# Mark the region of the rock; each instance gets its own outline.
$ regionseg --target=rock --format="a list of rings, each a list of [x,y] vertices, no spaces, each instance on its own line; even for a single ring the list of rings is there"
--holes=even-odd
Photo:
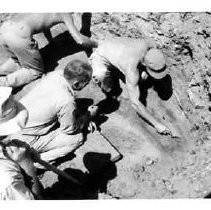
[[[201,191],[201,187],[202,187],[200,183],[197,183],[194,188],[194,190],[195,192],[200,193]]]
[[[206,170],[211,171],[211,164],[209,164],[206,168]]]
[[[196,153],[196,151],[195,150],[191,150],[190,153],[191,155],[195,155]]]
[[[177,192],[176,191],[173,186],[172,183],[168,180],[162,179],[164,180],[162,180],[166,188],[169,192],[173,194]]]
[[[98,198],[99,200],[106,199],[115,199],[117,198],[113,197],[110,195],[104,193],[100,193],[98,194]]]
[[[203,99],[202,101],[202,97],[201,88],[199,86],[195,86],[193,87],[192,87],[187,90],[189,98],[190,98],[190,100],[195,106],[196,107],[199,109],[201,109],[205,107],[206,107],[206,101],[205,103]]]
[[[150,166],[156,163],[154,162],[157,162],[157,160],[153,160],[151,157],[147,157],[145,161],[145,162],[147,166]]]

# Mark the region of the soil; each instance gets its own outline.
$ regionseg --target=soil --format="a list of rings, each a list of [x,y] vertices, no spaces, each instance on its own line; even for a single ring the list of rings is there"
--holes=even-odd
[[[86,22],[82,28],[82,32],[95,38],[103,39],[107,36],[119,36],[136,38],[151,37],[156,40],[166,57],[169,76],[158,84],[142,87],[143,100],[146,104],[148,110],[169,127],[178,138],[159,135],[153,128],[140,118],[132,108],[124,84],[121,83],[122,92],[119,98],[119,102],[112,101],[108,104],[104,104],[105,115],[98,120],[102,132],[122,154],[123,158],[114,164],[107,165],[103,171],[92,174],[82,172],[76,165],[74,169],[70,167],[70,158],[62,162],[58,167],[73,175],[84,182],[84,187],[77,187],[48,171],[40,174],[40,178],[44,188],[45,199],[108,199],[163,198],[209,198],[211,190],[211,160],[209,155],[211,151],[211,126],[210,122],[211,100],[211,52],[211,13],[194,13],[190,12],[182,13],[167,13],[102,13],[84,14],[82,19]],[[71,47],[60,40],[69,37],[64,26],[57,26],[52,29],[55,39],[55,44],[59,39],[61,45],[57,45],[56,57],[49,54],[54,52],[55,46],[47,45],[47,42],[42,34],[36,35],[48,70],[52,70],[58,65],[55,61],[59,61],[60,66],[64,66],[64,61],[70,55],[84,50],[72,41],[68,43]],[[93,99],[95,103],[102,101],[105,97],[98,87],[91,84],[77,96],[84,98]],[[1,22],[14,15],[12,14],[1,14]],[[2,63],[5,57],[1,52]],[[90,51],[85,49],[88,56]]]

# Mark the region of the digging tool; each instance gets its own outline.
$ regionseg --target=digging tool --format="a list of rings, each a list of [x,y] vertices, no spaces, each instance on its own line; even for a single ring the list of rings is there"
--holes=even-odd
[[[70,175],[65,172],[60,170],[56,167],[41,159],[39,158],[34,159],[36,160],[36,162],[42,165],[47,169],[54,172],[55,173],[62,176],[63,177],[72,182],[78,185],[82,185],[81,183]]]
[[[104,139],[112,146],[110,147],[112,147],[120,154],[118,156],[112,159],[111,158],[111,162],[116,162],[120,160],[120,158],[121,160],[123,156],[119,151],[111,142],[100,130],[96,130],[95,132],[98,132],[103,138]]]
[[[62,176],[72,182],[78,185],[83,185],[70,175],[66,173],[65,172],[60,170],[54,166],[43,160],[39,158],[36,158],[35,161],[42,165],[49,170],[50,170],[57,174]],[[113,162],[116,162],[121,159],[122,159],[123,156],[122,155],[118,150],[111,142],[101,131],[97,130],[94,132],[98,132],[102,138],[108,142],[110,146],[114,148],[118,153],[119,155],[109,161]]]
[[[42,165],[47,169],[54,172],[55,173],[62,176],[68,180],[78,185],[82,185],[81,183],[70,175],[65,172],[60,170],[56,167],[45,161],[41,159],[37,156],[33,155],[33,160],[38,163]],[[4,148],[6,145],[5,143],[1,142],[0,141],[0,145]]]

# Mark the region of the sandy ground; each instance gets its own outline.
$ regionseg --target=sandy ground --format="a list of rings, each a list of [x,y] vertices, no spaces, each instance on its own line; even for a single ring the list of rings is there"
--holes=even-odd
[[[45,188],[44,192],[47,199],[123,199],[146,198],[199,198],[208,197],[211,190],[211,161],[209,154],[211,150],[210,119],[210,71],[211,15],[210,13],[95,13],[84,15],[85,24],[82,30],[84,34],[89,34],[89,20],[91,28],[91,37],[103,39],[107,36],[119,36],[139,38],[146,37],[154,38],[167,57],[169,76],[158,84],[140,87],[148,109],[159,119],[173,130],[174,134],[179,135],[181,138],[173,138],[157,134],[154,129],[140,118],[131,107],[125,85],[121,83],[122,92],[119,98],[119,103],[113,101],[108,104],[104,104],[105,115],[98,119],[102,132],[122,154],[123,158],[115,164],[111,164],[102,171],[92,174],[82,171],[72,157],[65,158],[58,167],[84,182],[84,187],[76,187],[51,172],[46,172],[40,175],[41,181]],[[40,34],[35,37],[38,41],[48,70],[52,70],[58,65],[62,67],[69,60],[71,55],[86,50],[81,48],[71,41],[67,41],[69,37],[65,31],[65,27],[59,26],[52,29],[55,39],[56,46],[47,45],[45,38]],[[78,94],[78,98],[93,99],[95,103],[102,101],[105,97],[98,87],[91,84]],[[25,89],[23,89],[19,96],[34,86],[30,85]],[[2,20],[11,16],[2,13]],[[2,52],[2,63],[5,58]],[[88,56],[90,51],[86,51]]]

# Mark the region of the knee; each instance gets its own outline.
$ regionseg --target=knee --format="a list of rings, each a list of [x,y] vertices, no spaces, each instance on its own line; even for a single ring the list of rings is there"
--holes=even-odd
[[[39,71],[33,70],[33,74],[32,72],[34,78],[36,79],[41,77],[43,74],[44,73]]]
[[[74,140],[71,141],[71,139],[69,145],[72,145],[70,146],[75,145],[75,147],[77,147],[83,144],[84,140],[84,137],[82,133],[78,133],[80,134],[76,134],[74,137]]]
[[[83,139],[83,134],[81,133],[73,135],[61,134],[56,138],[60,141],[59,142],[59,144],[56,143],[57,141],[54,142],[55,148],[74,148],[80,146],[82,143],[83,145],[84,137]]]
[[[29,81],[30,82],[39,78],[43,75],[43,73],[39,71],[33,69],[29,69],[25,68],[26,73],[27,71],[26,76],[28,77]]]

